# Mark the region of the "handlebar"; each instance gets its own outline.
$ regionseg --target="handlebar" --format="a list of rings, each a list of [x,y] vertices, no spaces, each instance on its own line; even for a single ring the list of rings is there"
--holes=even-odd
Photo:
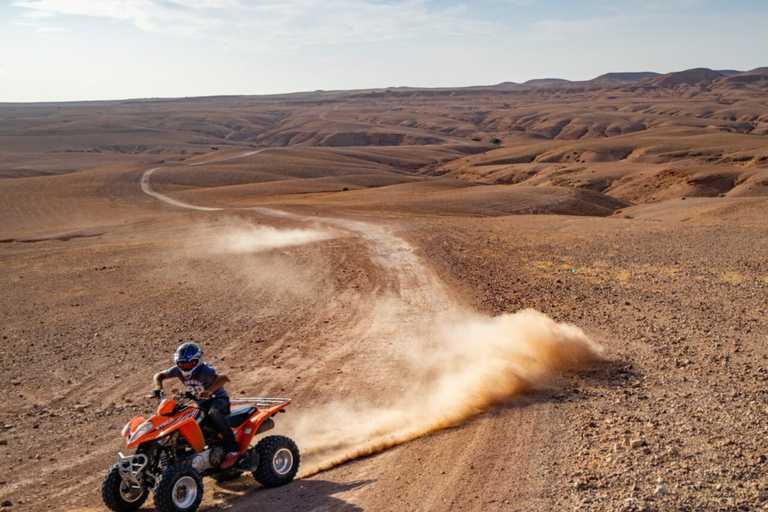
[[[202,400],[206,400],[191,392],[188,391],[184,392],[176,392],[176,398],[181,399],[195,400],[196,401]],[[158,398],[161,400],[165,398],[163,390],[154,390],[154,394],[144,396],[144,398],[150,399],[154,398]]]

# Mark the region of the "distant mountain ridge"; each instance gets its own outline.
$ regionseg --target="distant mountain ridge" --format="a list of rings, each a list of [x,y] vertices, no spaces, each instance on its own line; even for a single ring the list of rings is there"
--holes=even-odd
[[[696,68],[663,74],[649,71],[641,72],[612,72],[604,74],[590,80],[580,81],[571,81],[566,79],[552,78],[531,79],[522,83],[504,82],[494,87],[515,88],[520,87],[549,88],[573,85],[627,85],[636,84],[643,87],[670,88],[681,86],[697,87],[722,86],[732,86],[736,84],[752,84],[764,81],[768,82],[768,67],[759,67],[749,71],[731,70],[714,70],[707,68]]]
[[[528,86],[538,87],[541,86],[557,86],[566,84],[571,83],[569,80],[556,78],[545,78],[541,79],[534,79],[526,81],[521,85]]]
[[[725,74],[706,68],[697,68],[693,69],[669,73],[658,77],[647,79],[642,82],[643,85],[666,87],[671,87],[684,84],[687,85],[697,85],[701,84],[706,85],[711,84],[715,79],[725,77]]]
[[[599,76],[589,81],[589,83],[601,84],[628,83],[639,82],[643,80],[660,76],[660,73],[652,72],[615,72],[611,73],[607,73]]]

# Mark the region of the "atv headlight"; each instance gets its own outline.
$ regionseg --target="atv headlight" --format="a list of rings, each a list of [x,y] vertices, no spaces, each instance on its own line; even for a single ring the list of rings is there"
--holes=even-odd
[[[153,424],[150,422],[146,422],[141,425],[138,428],[131,436],[128,444],[132,443],[141,437],[153,428]]]

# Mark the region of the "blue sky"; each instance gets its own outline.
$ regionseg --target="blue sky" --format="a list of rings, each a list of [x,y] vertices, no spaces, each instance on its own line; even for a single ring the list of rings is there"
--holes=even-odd
[[[269,93],[404,86],[427,87],[482,85],[549,77],[583,81],[611,71],[654,71],[662,73],[698,67],[745,70],[768,65],[768,2],[761,0],[611,0],[487,0],[471,1],[385,0],[0,0],[0,102],[60,101]]]

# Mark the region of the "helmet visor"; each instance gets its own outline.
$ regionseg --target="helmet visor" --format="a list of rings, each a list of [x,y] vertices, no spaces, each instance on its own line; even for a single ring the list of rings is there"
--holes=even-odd
[[[177,363],[177,365],[181,370],[186,372],[190,371],[195,368],[196,364],[197,366],[198,361],[193,360],[191,361],[181,361]]]

